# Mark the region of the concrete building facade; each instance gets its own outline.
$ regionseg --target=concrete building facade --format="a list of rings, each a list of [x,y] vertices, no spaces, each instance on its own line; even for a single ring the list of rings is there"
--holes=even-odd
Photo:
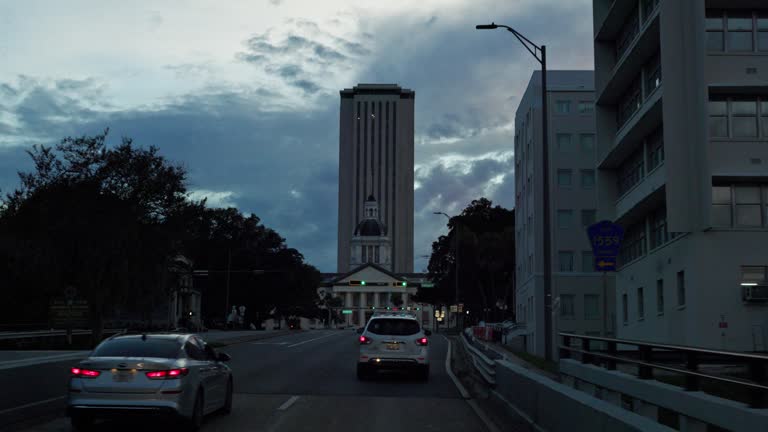
[[[593,0],[594,28],[599,216],[620,223],[626,231],[619,261],[616,308],[618,337],[729,350],[765,351],[768,326],[768,147],[768,17],[763,0],[650,0],[628,1]]]
[[[413,272],[414,158],[414,91],[402,88],[394,84],[360,84],[351,89],[345,89],[340,92],[339,174],[338,245],[337,272],[346,272],[355,266],[351,246],[356,227],[366,218],[366,197],[374,196],[378,203],[378,217],[387,230],[390,270],[396,273]]]
[[[585,228],[595,222],[597,205],[595,158],[594,76],[592,71],[548,71],[549,176],[551,220],[551,245],[553,312],[552,332],[565,331],[595,336],[612,334],[614,318],[613,277],[594,272],[594,261]],[[536,71],[531,78],[516,113],[515,123],[516,251],[516,314],[520,329],[516,331],[522,338],[527,351],[543,356],[545,352],[544,313],[543,220],[543,198],[541,100],[541,72]]]

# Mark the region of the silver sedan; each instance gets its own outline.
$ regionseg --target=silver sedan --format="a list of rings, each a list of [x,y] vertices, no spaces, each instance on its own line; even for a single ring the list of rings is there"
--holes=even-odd
[[[220,410],[228,414],[232,407],[233,380],[231,369],[223,363],[231,359],[226,353],[217,353],[198,336],[191,334],[165,333],[118,335],[106,340],[97,346],[89,357],[71,369],[67,411],[75,430],[89,429],[95,419],[127,414],[149,415],[156,414],[180,417],[192,431],[198,430],[205,415]]]

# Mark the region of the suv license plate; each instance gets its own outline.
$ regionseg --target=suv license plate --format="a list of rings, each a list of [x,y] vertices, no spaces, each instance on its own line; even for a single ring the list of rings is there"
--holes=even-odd
[[[387,344],[387,349],[390,350],[399,350],[399,344]]]

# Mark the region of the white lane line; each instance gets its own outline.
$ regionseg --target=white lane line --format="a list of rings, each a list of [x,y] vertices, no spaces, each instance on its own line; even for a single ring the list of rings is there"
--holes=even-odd
[[[293,347],[299,346],[306,343],[314,341],[333,336],[339,335],[339,333],[329,333],[331,334],[326,334],[326,335],[311,339],[287,346],[288,348]]]
[[[485,425],[489,432],[501,432],[499,428],[494,424],[483,410],[479,406],[476,401],[472,400],[470,394],[463,385],[457,378],[453,372],[450,363],[452,347],[451,341],[444,335],[441,336],[448,342],[448,348],[445,365],[446,371],[458,389],[461,395],[478,417]]]
[[[0,410],[0,415],[27,408],[48,403],[59,400],[65,399],[67,396],[62,396],[40,401],[35,402],[11,408]]]
[[[469,399],[470,397],[469,393],[463,385],[457,378],[453,372],[451,366],[450,359],[451,361],[451,350],[452,344],[450,340],[444,335],[441,336],[447,341],[448,345],[448,349],[445,364],[445,368],[447,373],[454,383],[458,389],[463,399]]]
[[[286,410],[296,402],[299,398],[299,396],[292,396],[279,407],[278,410],[284,411]]]

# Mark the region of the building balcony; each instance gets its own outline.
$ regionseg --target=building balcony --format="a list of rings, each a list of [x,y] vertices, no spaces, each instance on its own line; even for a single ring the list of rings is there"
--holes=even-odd
[[[598,168],[603,169],[608,169],[617,168],[640,145],[642,145],[642,140],[652,132],[663,122],[662,113],[662,103],[663,83],[662,87],[658,88],[651,94],[647,98],[638,111],[634,113],[618,131],[615,137],[612,147],[603,155],[598,155]]]
[[[615,219],[630,222],[633,218],[636,209],[643,210],[638,212],[639,215],[643,215],[648,211],[645,211],[645,203],[652,204],[653,207],[658,204],[659,198],[664,199],[664,194],[662,192],[667,180],[666,168],[663,163],[654,169],[628,191],[618,198],[615,205],[616,209]]]
[[[645,62],[658,51],[660,44],[660,30],[659,7],[652,14],[642,25],[638,33],[621,56],[617,59],[611,71],[602,82],[596,82],[596,105],[616,105],[619,99],[623,93],[637,76]],[[616,2],[620,3],[632,3],[630,2]]]
[[[597,41],[610,41],[616,38],[616,36],[621,30],[626,19],[638,6],[636,1],[613,1],[601,21],[594,26],[595,30],[594,39]]]

